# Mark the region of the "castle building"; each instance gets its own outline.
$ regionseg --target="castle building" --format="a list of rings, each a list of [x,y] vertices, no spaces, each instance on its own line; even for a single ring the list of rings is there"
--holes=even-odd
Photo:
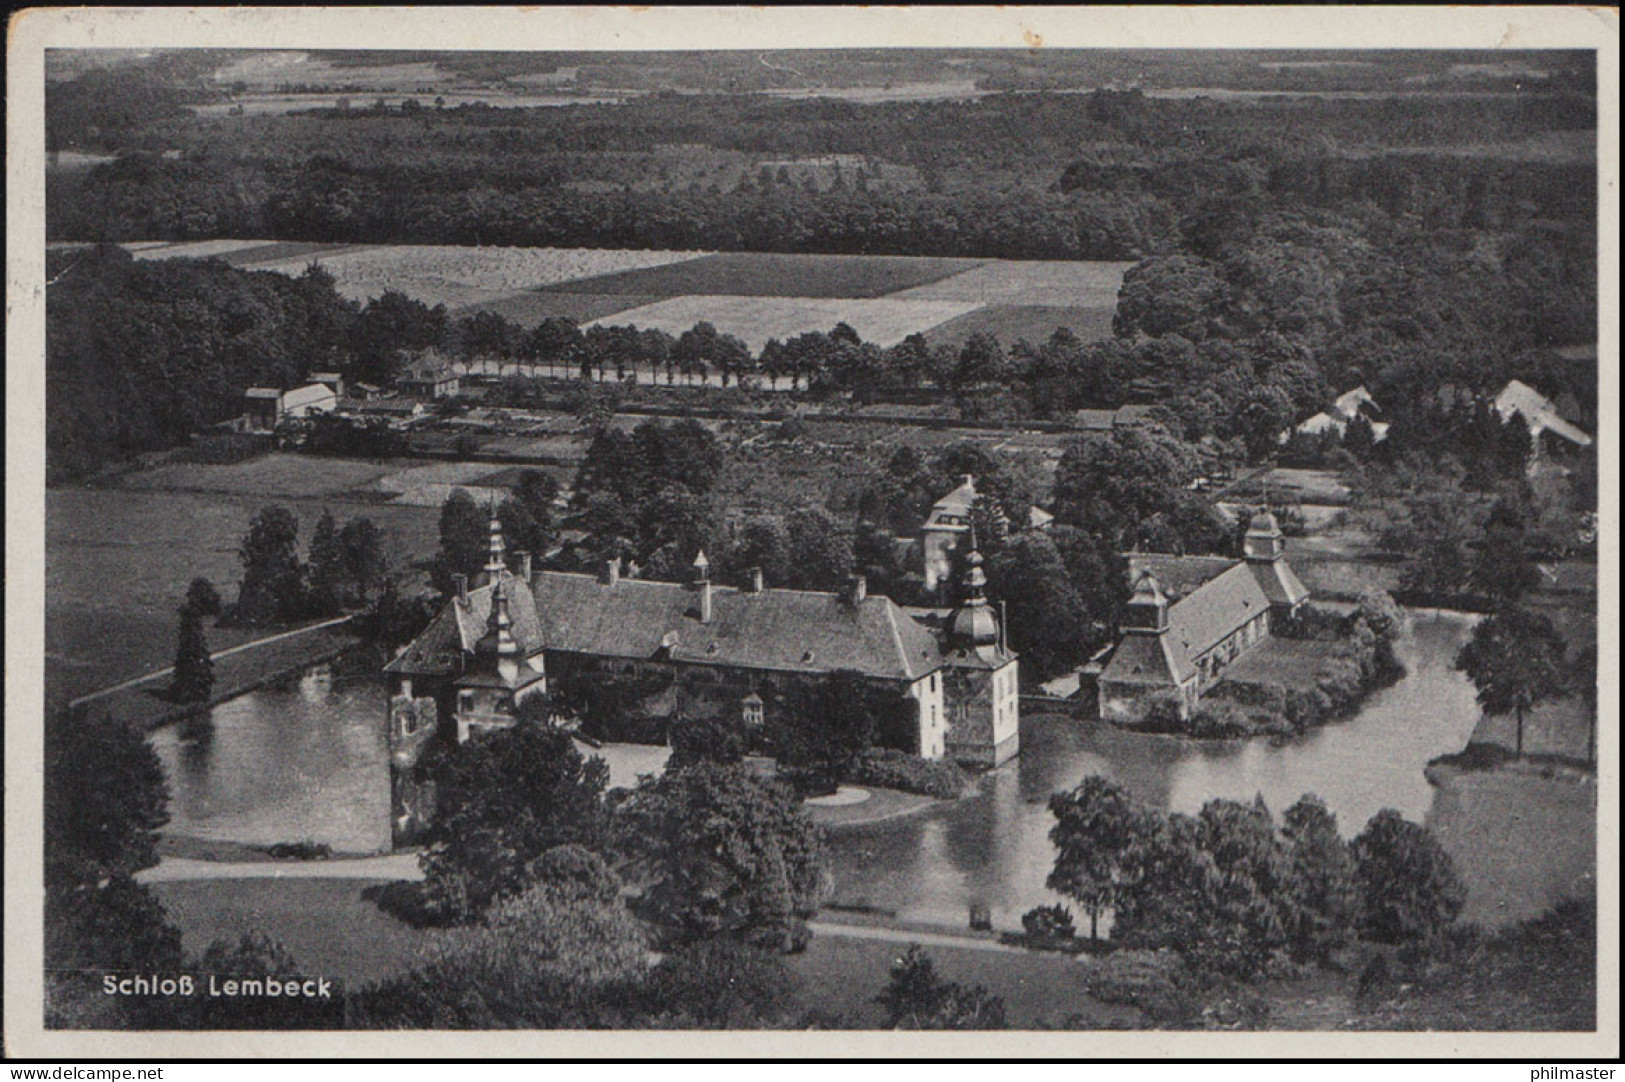
[[[1244,559],[1137,554],[1129,556],[1133,590],[1122,617],[1120,642],[1104,666],[1098,681],[1099,717],[1123,725],[1138,725],[1158,698],[1172,697],[1182,718],[1186,718],[1233,661],[1270,638],[1272,623],[1296,615],[1310,594],[1286,562],[1284,537],[1272,513],[1257,515],[1244,538]]]
[[[1019,674],[1017,657],[1005,645],[1003,632],[985,597],[986,580],[981,554],[973,549],[967,556],[966,597],[947,623],[944,656],[945,701],[948,712],[947,755],[954,760],[997,767],[1016,755],[1019,743]]]
[[[411,844],[430,821],[433,798],[415,768],[435,740],[460,742],[515,723],[520,704],[565,680],[579,683],[631,681],[650,692],[638,708],[668,718],[732,715],[760,726],[795,693],[838,672],[852,673],[917,703],[917,754],[991,766],[1006,761],[1018,751],[1018,668],[984,596],[979,554],[970,553],[966,602],[955,612],[942,642],[885,596],[870,595],[861,575],[842,593],[767,588],[758,570],[742,589],[714,584],[703,552],[696,558],[690,583],[669,583],[622,577],[619,561],[611,561],[600,575],[547,571],[530,574],[528,557],[519,557],[519,575],[508,570],[499,521],[492,519],[491,556],[475,589],[462,584],[424,631],[384,668],[389,687],[388,715],[395,843]]]

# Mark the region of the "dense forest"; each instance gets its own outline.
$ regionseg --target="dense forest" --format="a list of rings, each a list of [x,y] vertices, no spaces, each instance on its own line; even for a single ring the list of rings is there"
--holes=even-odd
[[[295,282],[220,267],[132,265],[109,253],[55,256],[50,304],[53,469],[75,473],[107,456],[172,444],[191,426],[222,419],[248,382],[285,383],[321,366],[385,379],[393,350],[430,346],[614,371],[623,364],[792,378],[811,391],[868,397],[925,385],[956,396],[969,419],[1013,420],[1137,402],[1157,404],[1180,435],[1237,458],[1261,455],[1284,425],[1364,382],[1404,428],[1422,432],[1430,397],[1446,386],[1482,396],[1515,375],[1595,416],[1595,362],[1562,362],[1551,349],[1597,340],[1595,110],[1588,67],[1569,57],[1533,90],[1475,96],[1159,98],[1138,90],[990,95],[979,100],[859,104],[831,99],[788,101],[750,93],[654,93],[611,106],[435,108],[411,98],[279,116],[195,116],[203,61],[192,55],[159,66],[94,69],[50,85],[49,145],[112,152],[109,162],[49,175],[49,237],[96,241],[254,236],[295,240],[540,245],[1137,260],[1121,291],[1112,340],[1085,345],[1067,335],[1006,348],[980,337],[947,354],[913,339],[883,352],[849,334],[806,335],[749,357],[728,337],[547,325],[530,334],[488,315],[474,322],[387,294],[361,309],[338,300],[320,274]],[[500,54],[482,77],[503,78]]]

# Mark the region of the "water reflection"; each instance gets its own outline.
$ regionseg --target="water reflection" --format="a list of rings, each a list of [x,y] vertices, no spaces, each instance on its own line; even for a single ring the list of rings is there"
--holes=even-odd
[[[262,846],[307,840],[326,843],[341,852],[380,852],[389,846],[389,801],[382,695],[376,681],[363,676],[336,678],[329,666],[320,666],[288,685],[263,689],[219,705],[205,719],[155,732],[150,739],[167,773],[171,791],[169,833]]]
[[[1247,741],[1201,742],[1124,732],[1108,726],[1050,715],[1023,718],[1021,757],[984,778],[980,793],[948,810],[831,838],[839,902],[892,910],[905,919],[962,926],[973,903],[990,905],[997,925],[1012,928],[1027,909],[1053,900],[1043,882],[1053,862],[1047,797],[1095,772],[1111,778],[1152,806],[1191,813],[1215,797],[1249,801],[1259,793],[1278,814],[1305,793],[1316,793],[1336,812],[1345,835],[1353,835],[1379,809],[1392,806],[1418,822],[1427,817],[1434,795],[1422,772],[1429,759],[1464,746],[1477,718],[1473,689],[1451,666],[1475,619],[1461,614],[1420,612],[1403,652],[1409,673],[1402,681],[1371,696],[1356,717],[1290,742]]]
[[[1248,801],[1259,793],[1278,814],[1307,791],[1318,794],[1336,812],[1345,834],[1355,833],[1379,808],[1392,806],[1418,822],[1426,818],[1435,797],[1422,772],[1429,758],[1464,747],[1477,716],[1472,688],[1451,665],[1475,618],[1458,614],[1421,612],[1403,652],[1409,671],[1405,680],[1370,697],[1357,717],[1285,744],[1251,741],[1199,743],[1130,733],[1052,715],[1024,718],[1020,757],[984,778],[979,793],[947,810],[831,837],[837,901],[894,910],[903,918],[962,926],[971,903],[988,904],[999,927],[1014,927],[1025,909],[1053,900],[1042,884],[1053,862],[1047,797],[1093,773],[1105,774],[1157,807],[1192,812],[1214,796]],[[389,845],[389,801],[382,686],[367,674],[337,677],[325,666],[288,686],[261,690],[215,708],[207,732],[160,731],[152,738],[171,780],[171,832],[258,845],[304,840],[325,842],[340,852],[377,852]],[[1509,858],[1487,848],[1485,861]]]

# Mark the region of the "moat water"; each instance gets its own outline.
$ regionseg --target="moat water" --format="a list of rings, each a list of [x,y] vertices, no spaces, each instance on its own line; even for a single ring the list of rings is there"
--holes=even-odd
[[[1352,837],[1379,808],[1393,807],[1415,821],[1431,821],[1437,794],[1422,773],[1429,759],[1464,747],[1479,717],[1471,687],[1452,665],[1476,618],[1458,613],[1418,611],[1403,651],[1407,676],[1370,697],[1356,716],[1288,742],[1250,741],[1200,742],[1123,732],[1101,724],[1029,712],[1022,725],[1022,753],[1016,760],[982,778],[976,796],[910,817],[829,836],[838,905],[871,907],[903,919],[961,927],[972,904],[988,906],[998,927],[1016,927],[1025,909],[1056,900],[1042,884],[1053,859],[1047,797],[1093,773],[1106,774],[1154,806],[1191,813],[1212,797],[1251,801],[1259,793],[1277,815],[1306,792],[1319,795],[1337,815],[1344,834]],[[260,690],[215,708],[211,726],[165,729],[152,738],[171,781],[171,833],[258,846],[306,840],[325,843],[340,853],[374,853],[387,849],[389,803],[381,686],[361,672],[350,676],[324,665],[288,685]],[[1471,850],[1471,880],[1494,881],[1500,865],[1514,867],[1521,856],[1492,844]]]

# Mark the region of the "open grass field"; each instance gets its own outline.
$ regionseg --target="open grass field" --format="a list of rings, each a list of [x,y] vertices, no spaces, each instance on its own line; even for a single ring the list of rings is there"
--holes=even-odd
[[[383,478],[392,472],[389,464],[334,458],[273,453],[238,463],[224,464],[172,463],[141,471],[123,479],[122,488],[143,491],[166,491],[219,492],[237,495],[294,498],[334,497]]]
[[[383,880],[290,877],[159,882],[152,885],[172,922],[181,930],[186,951],[202,953],[214,939],[236,940],[243,933],[262,931],[282,943],[302,969],[336,978],[350,987],[409,971],[429,934],[415,929],[385,914],[361,892]]]
[[[980,304],[1075,307],[1114,307],[1124,274],[1135,264],[1126,262],[1024,261],[999,260],[895,293],[894,299],[973,301]]]
[[[411,467],[382,476],[365,487],[364,491],[388,494],[391,504],[438,509],[456,488],[463,488],[478,500],[484,500],[500,490],[481,486],[482,480],[506,471],[490,464],[454,462]]]
[[[551,317],[563,317],[584,323],[662,300],[659,295],[569,293],[525,291],[468,305],[456,311],[457,316],[468,316],[481,311],[489,311],[527,329],[533,328]]]
[[[902,301],[889,299],[844,299],[817,297],[703,295],[674,297],[593,321],[597,325],[634,325],[642,329],[660,329],[677,336],[701,321],[711,322],[720,332],[739,336],[754,353],[773,337],[782,340],[810,331],[828,331],[841,322],[849,323],[864,340],[885,347],[973,310],[973,303],[947,301]]]
[[[308,242],[272,242],[227,254],[223,257],[230,265],[252,269],[262,264],[275,263],[292,259],[312,260],[341,252],[360,250],[366,246]]]
[[[1081,341],[1086,343],[1111,338],[1114,306],[1096,307],[1071,307],[1016,305],[988,305],[933,327],[924,335],[931,346],[960,347],[973,333],[989,334],[1007,348],[1021,339],[1038,346],[1047,340],[1060,328],[1067,328]]]
[[[1469,890],[1463,919],[1497,927],[1537,916],[1565,897],[1595,896],[1597,810],[1595,785],[1568,778],[1545,778],[1521,772],[1496,770],[1470,773],[1454,772],[1441,778],[1427,823],[1456,862]]]
[[[701,295],[813,298],[875,298],[923,285],[982,266],[982,260],[924,257],[816,255],[754,253],[728,253],[662,266],[575,280],[547,287],[548,292],[608,294],[622,293],[674,297]]]
[[[291,479],[287,487],[311,494],[319,485],[334,486],[322,494],[292,498],[267,491],[264,474],[234,493],[226,489],[227,480],[188,473],[186,479],[197,491],[171,491],[154,488],[55,489],[46,494],[46,686],[51,700],[69,699],[168,665],[173,659],[176,629],[175,611],[192,577],[207,576],[228,600],[235,596],[242,572],[237,549],[253,515],[268,502],[282,504],[300,519],[300,546],[305,546],[325,506],[341,520],[363,514],[382,530],[384,547],[397,567],[429,555],[438,544],[436,510],[409,506],[348,504],[336,496],[345,477],[323,472],[334,462],[300,458],[326,480]],[[222,632],[209,638],[214,650],[242,640]],[[241,466],[209,466],[198,470],[235,471]]]
[[[345,250],[321,259],[321,265],[334,275],[339,292],[361,302],[393,288],[432,306],[436,304],[458,307],[499,299],[521,291],[619,272],[695,260],[704,253],[659,251],[498,247],[483,248],[421,245],[393,245]],[[303,255],[262,264],[260,268],[298,274],[310,260]]]
[[[124,246],[140,258],[220,258],[239,267],[297,275],[315,260],[333,275],[342,295],[360,302],[395,289],[429,305],[443,304],[459,317],[487,310],[529,329],[550,317],[565,317],[584,325],[632,325],[679,334],[704,319],[759,350],[767,341],[849,323],[866,339],[887,347],[914,333],[925,333],[930,344],[958,348],[972,333],[989,333],[1007,347],[1022,339],[1038,344],[1064,326],[1086,342],[1108,337],[1126,262],[1018,261],[895,256],[740,253],[408,245],[346,245],[256,240],[216,240],[152,246],[141,242]]]

